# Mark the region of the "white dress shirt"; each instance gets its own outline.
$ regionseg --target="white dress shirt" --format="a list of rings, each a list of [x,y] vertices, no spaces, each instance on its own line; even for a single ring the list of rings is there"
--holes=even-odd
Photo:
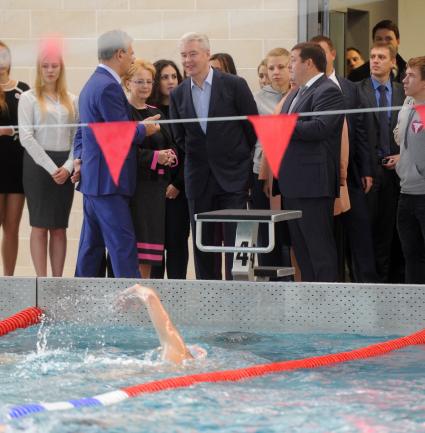
[[[48,96],[44,96],[45,107],[45,111],[42,111],[34,90],[28,90],[22,94],[19,101],[18,110],[19,136],[22,145],[37,164],[44,168],[51,176],[58,168],[51,158],[47,155],[46,151],[69,151],[69,157],[63,165],[71,174],[73,167],[73,141],[76,130],[76,127],[43,127],[43,125],[78,123],[78,105],[76,96],[68,93],[75,110],[76,115],[76,119],[70,119],[68,111],[64,105]],[[34,129],[33,125],[41,125]]]

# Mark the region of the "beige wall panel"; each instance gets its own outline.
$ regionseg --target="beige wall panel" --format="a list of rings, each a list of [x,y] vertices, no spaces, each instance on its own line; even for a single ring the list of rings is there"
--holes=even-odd
[[[90,68],[67,68],[66,72],[68,88],[71,93],[78,95],[84,85],[95,69],[94,67]]]
[[[154,1],[148,0],[130,0],[129,5],[130,9],[169,9],[174,10],[191,9],[195,9],[196,0],[158,0]]]
[[[256,68],[250,68],[242,69],[242,68],[238,70],[238,74],[246,80],[251,90],[254,94],[260,89],[258,81],[257,73]]]
[[[211,53],[224,52],[229,53],[234,59],[237,69],[251,67],[261,60],[263,48],[263,42],[259,40],[211,40]]]
[[[264,54],[266,55],[269,50],[270,52],[270,50],[278,47],[287,49],[289,52],[293,46],[297,44],[297,39],[295,38],[289,38],[287,39],[266,39],[264,42]]]
[[[250,39],[254,38],[263,39],[273,39],[289,37],[293,37],[297,30],[297,13],[294,11],[230,11],[230,37],[233,39]]]
[[[210,38],[225,39],[229,38],[228,13],[225,11],[184,11],[173,11],[169,12],[164,12],[164,21],[163,25],[164,29],[164,39],[179,39],[184,33],[192,31],[206,32]]]
[[[261,9],[262,7],[263,0],[197,0],[196,5],[197,9],[224,9],[228,10],[237,9],[242,9],[246,10],[253,9]]]
[[[14,67],[12,66],[11,77],[18,80],[26,83],[31,86],[32,85],[30,69],[26,68]]]
[[[98,33],[100,34],[106,31],[119,28],[129,33],[130,36],[134,38],[145,39],[160,39],[162,36],[161,28],[162,18],[162,12],[152,12],[148,14],[144,11],[136,10],[131,11],[98,11]]]
[[[424,20],[425,14],[425,2],[422,0],[399,0],[399,5],[398,9],[399,15],[400,41],[401,39],[400,53],[406,61],[412,57],[425,56],[425,46],[424,48],[425,32]]]
[[[177,44],[177,40],[135,40],[133,44],[134,49],[136,57],[145,59],[153,62],[162,58],[167,59],[174,60],[180,68],[180,59]]]
[[[66,39],[64,45],[65,46],[64,55],[65,65],[68,67],[94,67],[98,64],[97,55],[97,39]]]
[[[29,9],[33,10],[42,9],[62,9],[62,0],[0,0],[0,9]]]
[[[5,38],[1,41],[7,44],[11,51],[12,59],[12,68],[19,67],[32,67],[36,64],[37,48],[37,42],[33,40],[27,39],[5,39]]]
[[[129,9],[129,0],[63,0],[64,4],[64,9],[76,9],[85,10],[108,9]]]
[[[264,4],[264,9],[283,10],[288,10],[297,11],[298,9],[298,0],[263,0]]]
[[[42,11],[32,11],[31,16],[32,27],[31,28],[31,36],[35,38],[51,33],[57,33],[66,38],[73,38],[96,37],[96,15],[94,11],[64,11],[44,10]]]
[[[30,37],[30,12],[28,11],[0,9],[0,39],[15,38],[26,38]]]

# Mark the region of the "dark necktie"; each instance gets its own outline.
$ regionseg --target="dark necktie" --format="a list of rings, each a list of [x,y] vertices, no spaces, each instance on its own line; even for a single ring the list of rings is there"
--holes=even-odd
[[[380,142],[379,157],[383,158],[390,155],[390,127],[389,122],[388,111],[379,111],[379,120]],[[388,107],[388,102],[386,94],[386,87],[383,85],[379,85],[378,90],[380,95],[379,98],[379,107]]]

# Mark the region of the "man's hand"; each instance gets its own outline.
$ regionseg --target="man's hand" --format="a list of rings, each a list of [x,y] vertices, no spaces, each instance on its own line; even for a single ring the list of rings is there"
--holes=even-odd
[[[11,127],[0,127],[0,136],[13,136],[14,134],[15,133],[13,128]]]
[[[75,159],[73,163],[74,165],[74,171],[72,176],[71,177],[71,181],[72,183],[76,183],[80,181],[81,159]]]
[[[144,124],[146,131],[146,136],[149,136],[154,134],[160,131],[160,125],[159,125],[155,123],[150,123],[146,124],[145,122],[148,121],[152,121],[159,120],[161,116],[159,115],[161,114],[157,114],[157,115],[146,118],[145,121],[141,122]]]
[[[52,177],[55,182],[60,185],[64,184],[70,175],[69,171],[64,167],[63,166],[59,168],[58,168],[55,173],[53,173]]]
[[[382,164],[383,167],[389,170],[394,170],[396,165],[399,160],[400,156],[399,154],[394,154],[396,155],[391,155],[387,157],[388,161],[388,163],[386,164]]]
[[[363,189],[366,195],[371,189],[373,184],[373,178],[369,176],[365,176],[361,178],[362,182]]]
[[[173,185],[171,184],[169,184],[166,190],[166,198],[169,199],[176,199],[180,192],[180,190]]]

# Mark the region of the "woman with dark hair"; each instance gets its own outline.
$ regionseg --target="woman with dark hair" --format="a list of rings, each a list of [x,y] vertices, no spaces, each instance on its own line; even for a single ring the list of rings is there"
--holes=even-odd
[[[165,251],[162,266],[152,267],[151,278],[163,278],[165,269],[167,273],[167,277],[171,279],[185,279],[186,277],[189,254],[188,247],[188,241],[190,226],[187,200],[184,189],[184,156],[183,149],[177,149],[179,162],[178,166],[170,169],[170,179],[166,191],[165,243]],[[165,115],[168,119],[169,107],[169,98],[170,92],[182,82],[182,76],[174,61],[162,59],[154,63],[156,71],[151,97],[148,99],[147,103],[158,107]]]
[[[0,226],[3,226],[2,247],[1,247],[3,267],[3,275],[8,276],[14,275],[18,249],[18,233],[25,199],[22,181],[23,161],[23,149],[18,138],[18,131],[8,126],[17,124],[18,101],[22,93],[29,89],[29,85],[10,78],[11,60],[10,51],[6,44],[0,42],[0,159],[5,163],[0,173]]]
[[[233,75],[237,75],[237,72],[235,64],[233,59],[231,55],[227,53],[215,53],[217,54],[213,54],[210,58],[210,65],[215,69],[217,69],[223,72],[228,73]]]

